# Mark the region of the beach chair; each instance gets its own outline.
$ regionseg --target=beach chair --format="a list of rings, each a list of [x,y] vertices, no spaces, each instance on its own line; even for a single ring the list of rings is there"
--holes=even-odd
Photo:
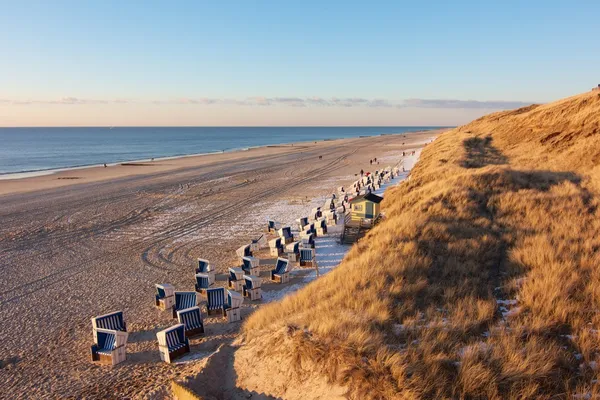
[[[279,227],[280,224],[273,220],[268,220],[267,233],[276,232]]]
[[[225,306],[225,315],[230,323],[232,322],[241,321],[241,312],[240,308],[243,302],[243,297],[240,293],[233,291],[227,290],[227,302]]]
[[[305,226],[308,225],[308,217],[303,217],[296,220],[297,224],[298,222],[299,231],[303,231]]]
[[[261,284],[262,282],[260,277],[251,275],[244,275],[245,284],[243,288],[243,295],[250,298],[251,301],[258,300],[262,299],[262,293]]]
[[[202,294],[205,294],[207,289],[211,286],[210,285],[209,275],[204,273],[199,273],[195,275],[196,282],[195,287],[196,292],[198,292]]]
[[[207,314],[210,315],[220,314],[225,315],[225,308],[226,304],[225,299],[225,288],[211,288],[207,290]]]
[[[260,274],[260,270],[259,265],[260,261],[258,258],[252,257],[244,257],[242,260],[242,268],[246,274],[253,275],[258,275]]]
[[[124,316],[122,311],[118,311],[96,317],[91,318],[93,330],[94,343],[98,343],[97,332],[99,329],[120,331],[121,332],[125,332],[125,338],[127,338],[127,333],[126,324],[124,320]]]
[[[173,318],[177,318],[177,311],[182,310],[196,306],[198,302],[197,299],[197,295],[195,291],[193,292],[175,291],[175,303],[172,309]]]
[[[244,270],[241,268],[229,268],[228,286],[233,289],[236,290],[240,291],[243,289],[244,279],[243,280]]]
[[[300,266],[303,266],[310,267],[314,266],[315,260],[315,253],[313,248],[301,248],[300,251]]]
[[[177,317],[179,323],[184,325],[184,332],[186,337],[192,337],[198,335],[204,335],[204,326],[200,310],[201,309],[197,306],[186,309],[177,311]]]
[[[293,241],[293,237],[290,226],[286,226],[278,230],[278,233],[281,239],[282,239],[282,243],[286,244],[291,242]]]
[[[163,311],[165,310],[172,309],[174,302],[174,293],[175,289],[172,285],[168,284],[155,284],[156,289],[155,302],[156,307]]]
[[[304,232],[301,234],[300,249],[305,248],[313,248],[315,247],[314,234],[307,231],[308,232]]]
[[[296,241],[289,244],[287,244],[285,250],[288,260],[292,262],[296,262],[298,260],[299,256],[299,250],[301,242],[300,241]]]
[[[336,209],[326,212],[325,215],[327,225],[336,225],[337,223],[337,216]]]
[[[236,250],[236,254],[237,254],[240,260],[240,263],[244,256],[245,257],[250,257],[253,255],[251,250],[250,247],[251,247],[249,244],[247,245],[242,246]]]
[[[209,280],[209,285],[215,284],[216,272],[212,267],[209,262],[209,261],[204,259],[198,258],[198,266],[195,272],[197,274],[199,273],[208,274]]]
[[[256,252],[263,248],[267,246],[267,239],[266,235],[262,235],[257,239],[253,239],[250,245],[251,247],[251,252]]]
[[[317,236],[324,236],[327,232],[327,224],[325,218],[322,218],[318,220],[316,226],[316,230]]]
[[[271,271],[271,280],[280,283],[287,283],[289,280],[290,265],[288,260],[283,258],[278,258],[275,269]]]
[[[282,239],[279,237],[269,241],[270,253],[271,256],[277,257],[283,253]]]
[[[184,324],[178,324],[156,333],[157,335],[160,356],[163,361],[170,363],[183,355],[190,352],[189,341],[185,334],[185,328]]]
[[[91,346],[91,361],[101,363],[99,364],[116,365],[126,360],[126,354],[127,332],[109,329],[102,329],[100,328],[95,331],[95,344]]]

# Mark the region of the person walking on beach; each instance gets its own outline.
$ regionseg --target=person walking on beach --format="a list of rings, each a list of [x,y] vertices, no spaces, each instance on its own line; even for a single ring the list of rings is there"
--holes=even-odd
[[[364,170],[362,168],[360,172],[361,178],[364,174]]]
[[[374,160],[370,160],[370,165],[372,165],[373,161]]]
[[[106,163],[103,164],[105,169],[106,167],[107,169],[107,164]]]

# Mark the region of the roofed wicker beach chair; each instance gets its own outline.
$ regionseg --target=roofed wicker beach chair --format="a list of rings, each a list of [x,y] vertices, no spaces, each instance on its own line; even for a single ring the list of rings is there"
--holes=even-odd
[[[305,266],[310,267],[314,266],[315,260],[315,254],[314,249],[310,248],[301,248],[300,251],[300,266]]]
[[[195,291],[193,292],[175,291],[175,303],[172,310],[173,318],[177,318],[177,311],[182,310],[193,307],[197,305],[197,295]]]
[[[266,235],[262,234],[258,239],[253,239],[250,245],[251,246],[251,250],[252,252],[256,252],[263,248],[267,246],[267,239]]]
[[[225,309],[226,305],[225,298],[225,288],[211,288],[207,290],[207,314],[210,315],[220,314],[225,315]]]
[[[228,286],[233,289],[241,291],[243,289],[244,279],[243,281],[244,270],[241,268],[236,268],[234,267],[229,269]]]
[[[310,232],[306,231],[301,234],[301,241],[300,248],[313,248],[315,247],[314,234]]]
[[[215,284],[215,280],[216,272],[212,267],[209,262],[209,261],[204,259],[198,258],[198,267],[197,267],[195,272],[196,274],[200,273],[207,274],[209,278],[209,285]]]
[[[186,337],[191,337],[204,334],[204,327],[201,313],[199,307],[195,306],[187,309],[177,311],[177,316],[179,323],[184,325],[184,331]]]
[[[260,260],[258,258],[250,257],[243,257],[242,262],[242,268],[244,272],[250,275],[259,275],[260,272],[259,265]]]
[[[236,250],[236,253],[241,261],[243,257],[250,257],[253,255],[250,246],[251,248],[250,244],[248,244],[243,246],[242,246]]]
[[[296,241],[286,245],[285,250],[285,252],[289,261],[296,262],[299,256],[299,250],[301,242],[300,241]]]
[[[95,344],[91,346],[91,360],[94,362],[99,362],[100,364],[115,365],[126,360],[126,354],[127,332],[109,329],[102,329],[100,328],[95,331]]]
[[[261,287],[262,281],[260,277],[252,275],[244,275],[245,284],[243,287],[243,295],[249,297],[251,301],[258,300],[262,299],[262,291]]]
[[[270,255],[276,257],[282,254],[283,250],[282,239],[279,237],[269,241]]]
[[[278,233],[284,244],[285,244],[289,243],[293,241],[293,235],[289,226],[285,226],[278,230]]]
[[[229,322],[235,322],[241,320],[241,312],[240,308],[243,302],[243,296],[239,293],[235,291],[227,290],[227,303],[225,307],[225,315]]]
[[[296,220],[296,221],[298,225],[299,231],[303,231],[305,226],[308,225],[308,217],[303,217]]]
[[[210,282],[209,275],[204,273],[199,273],[195,275],[196,282],[195,287],[196,292],[198,292],[202,294],[205,294],[207,289],[210,287]]]
[[[317,234],[317,236],[324,236],[327,232],[327,223],[325,219],[326,218],[320,218],[315,225]]]
[[[156,333],[157,336],[159,347],[160,356],[162,360],[168,363],[172,362],[177,358],[185,354],[190,352],[189,341],[185,334],[185,328],[184,324],[178,324]]]
[[[97,330],[101,329],[118,331],[125,332],[125,338],[127,338],[127,331],[123,313],[122,311],[118,311],[96,317],[91,318],[93,329],[93,334],[95,343],[98,343],[97,336]]]
[[[271,271],[271,280],[280,283],[285,283],[289,281],[289,277],[290,267],[289,260],[282,258],[278,258],[275,269]]]
[[[174,302],[174,295],[175,289],[172,285],[168,284],[155,284],[156,289],[155,302],[155,306],[162,310],[169,310],[173,308]]]
[[[279,230],[279,225],[276,221],[272,220],[268,220],[267,231],[268,233],[275,232],[278,228]]]

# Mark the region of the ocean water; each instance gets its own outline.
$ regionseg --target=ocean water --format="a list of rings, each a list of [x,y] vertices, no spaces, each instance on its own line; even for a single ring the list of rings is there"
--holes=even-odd
[[[6,178],[8,174],[38,172],[51,170],[148,159],[238,150],[259,146],[297,142],[356,137],[434,129],[438,127],[117,127],[113,128],[91,127],[77,128],[0,128],[0,174]]]

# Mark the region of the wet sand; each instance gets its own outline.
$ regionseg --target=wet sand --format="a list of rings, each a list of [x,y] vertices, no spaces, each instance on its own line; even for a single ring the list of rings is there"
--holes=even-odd
[[[292,220],[319,204],[319,200],[339,186],[350,183],[361,168],[370,171],[401,162],[401,153],[420,147],[438,132],[425,132],[260,148],[247,151],[158,161],[136,165],[81,169],[19,180],[0,181],[0,362],[1,398],[111,397],[168,398],[170,380],[196,373],[202,362],[169,365],[160,361],[155,333],[175,323],[171,316],[156,309],[153,300],[155,283],[171,283],[179,290],[194,290],[193,268],[197,257],[208,258],[220,274],[237,264],[234,250],[261,234],[268,217]],[[123,309],[130,334],[127,348],[128,361],[115,367],[96,366],[89,361],[92,341],[91,317]],[[198,354],[214,351],[226,339],[234,336],[240,324],[228,324],[216,318],[205,318],[207,337],[192,340],[192,351]],[[245,305],[244,313],[250,313],[260,302]],[[263,286],[267,294],[273,285],[265,282]],[[368,165],[375,156],[381,165]],[[216,284],[225,285],[221,274]]]

